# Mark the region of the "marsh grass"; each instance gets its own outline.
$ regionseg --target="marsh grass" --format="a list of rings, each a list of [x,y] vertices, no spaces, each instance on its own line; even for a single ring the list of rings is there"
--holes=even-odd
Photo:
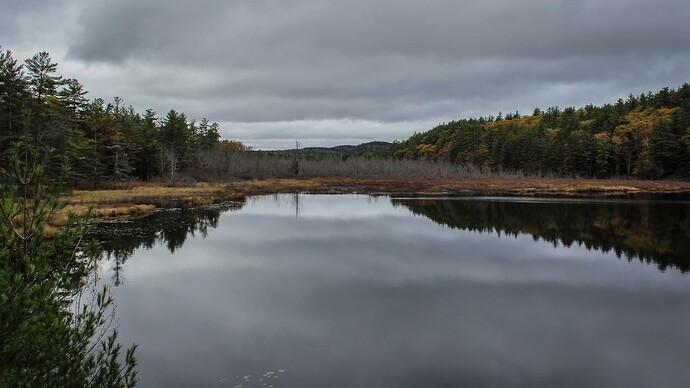
[[[89,217],[92,221],[100,221],[112,219],[129,219],[145,217],[151,214],[158,208],[183,207],[194,207],[208,205],[228,201],[243,201],[245,196],[230,191],[226,185],[202,183],[198,183],[191,185],[177,185],[165,183],[143,183],[131,182],[126,184],[125,189],[103,190],[84,190],[74,191],[63,196],[61,200],[67,202],[66,206],[48,217],[45,227],[45,236],[53,236],[58,229],[67,225],[70,219],[71,212],[79,218]],[[22,219],[13,220],[20,225]]]
[[[91,219],[96,220],[141,218],[151,214],[158,208],[195,207],[234,201],[244,201],[246,196],[286,193],[339,194],[456,194],[460,193],[534,195],[615,195],[635,193],[657,193],[690,192],[690,182],[678,181],[623,180],[611,179],[538,178],[513,175],[509,176],[481,175],[463,177],[433,177],[419,175],[395,178],[347,177],[280,178],[237,180],[227,183],[202,183],[184,184],[164,182],[126,182],[121,189],[109,190],[79,190],[62,197],[70,204],[51,216],[46,227],[48,236],[56,228],[66,225],[70,211],[83,218],[91,208]]]
[[[142,208],[125,209],[134,205],[153,205],[157,207],[188,206],[197,206],[211,204],[223,201],[238,199],[240,196],[234,194],[228,190],[228,186],[223,184],[212,184],[205,183],[179,187],[162,184],[149,184],[133,185],[129,188],[112,190],[74,191],[64,198],[69,201],[71,207],[82,205],[93,205],[97,208],[109,208],[128,213],[136,213]]]
[[[90,215],[92,219],[121,218],[125,217],[130,218],[140,217],[148,215],[155,211],[156,206],[152,204],[132,204],[130,205],[116,206],[94,207],[87,205],[69,205],[64,209],[51,215],[48,219],[49,224],[55,226],[65,226],[69,221],[69,214],[74,213],[78,218],[83,218],[89,215],[89,210],[91,209]]]
[[[653,193],[690,192],[690,182],[676,181],[611,180],[550,178],[537,178],[513,176],[483,176],[467,178],[439,178],[418,176],[420,177],[380,179],[376,178],[319,178],[297,179],[274,179],[238,181],[231,184],[230,189],[246,195],[298,192],[320,194],[358,193],[365,194],[412,194],[427,193],[450,194],[468,192],[483,194],[550,195],[611,195],[635,193]]]

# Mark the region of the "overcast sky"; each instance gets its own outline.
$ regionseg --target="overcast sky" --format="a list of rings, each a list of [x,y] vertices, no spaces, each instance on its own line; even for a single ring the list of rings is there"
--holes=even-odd
[[[530,113],[535,107],[595,105],[668,86],[675,87],[690,81],[690,3],[686,0],[465,0],[360,0],[338,1],[295,0],[0,0],[0,45],[22,60],[39,51],[49,51],[63,76],[80,79],[93,98],[121,97],[141,112],[151,107],[162,117],[170,108],[187,113],[187,117],[220,122],[222,136],[259,148],[290,148],[297,139],[304,146],[329,146],[369,141],[402,139],[449,120],[515,111]]]

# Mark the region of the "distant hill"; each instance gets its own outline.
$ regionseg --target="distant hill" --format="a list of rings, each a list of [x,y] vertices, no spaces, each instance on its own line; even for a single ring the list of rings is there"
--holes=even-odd
[[[340,145],[332,147],[305,147],[298,150],[294,149],[284,150],[286,152],[315,153],[330,154],[357,154],[355,155],[374,153],[386,153],[390,150],[392,143],[381,141],[373,141],[371,142],[364,143],[357,145]]]

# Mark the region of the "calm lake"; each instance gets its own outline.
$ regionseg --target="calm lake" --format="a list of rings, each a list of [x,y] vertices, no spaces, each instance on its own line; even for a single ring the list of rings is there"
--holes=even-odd
[[[161,211],[142,221],[104,225],[101,237],[108,252],[103,263],[103,280],[113,284],[122,344],[136,343],[142,387],[493,387],[501,386],[550,387],[687,387],[690,380],[690,278],[684,273],[690,269],[690,202],[687,197],[602,199],[522,198],[505,197],[403,198],[356,196],[279,195],[248,198],[247,203],[196,210]]]

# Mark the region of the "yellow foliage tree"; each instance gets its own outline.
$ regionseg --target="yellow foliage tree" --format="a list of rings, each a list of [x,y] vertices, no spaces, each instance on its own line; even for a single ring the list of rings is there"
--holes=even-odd
[[[626,123],[618,126],[615,130],[611,139],[617,153],[626,164],[626,172],[629,176],[632,171],[632,167],[635,157],[645,158],[648,154],[649,150],[649,144],[652,134],[653,128],[660,120],[669,118],[673,113],[675,109],[664,108],[654,109],[650,108],[645,110],[637,110],[629,112],[625,117]]]
[[[419,156],[423,156],[433,158],[436,154],[436,145],[428,144],[421,144],[416,147],[417,155]]]

